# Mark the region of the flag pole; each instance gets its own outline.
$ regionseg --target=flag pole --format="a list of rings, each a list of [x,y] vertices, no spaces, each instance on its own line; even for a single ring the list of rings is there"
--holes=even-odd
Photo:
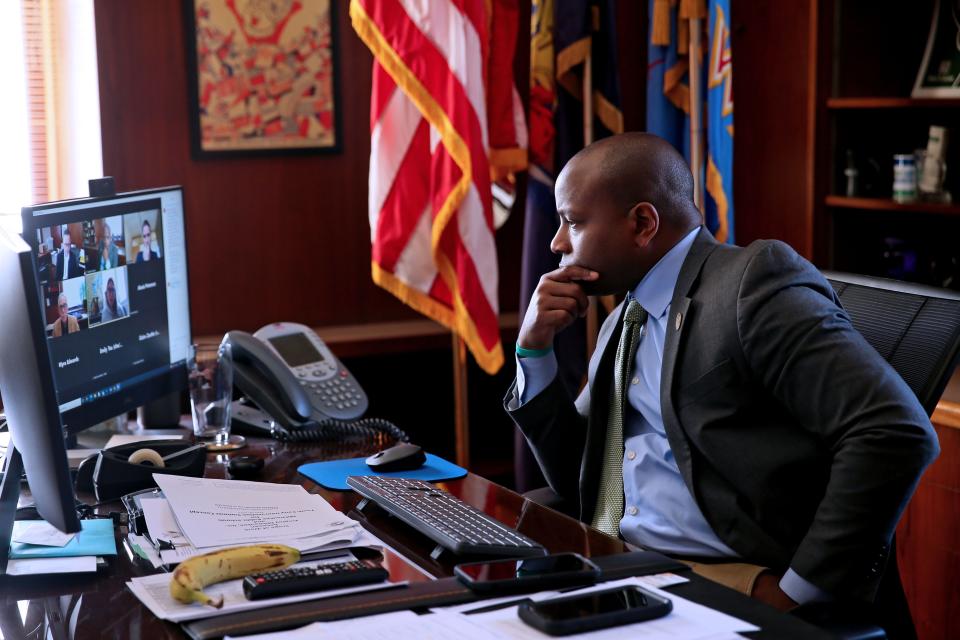
[[[690,18],[688,55],[689,53],[690,114],[691,171],[694,179],[694,202],[703,215],[704,210],[703,181],[703,147],[702,143],[703,133],[701,108],[702,104],[700,76],[701,44],[701,17],[696,17]]]
[[[608,314],[616,304],[613,295],[590,296],[588,311],[586,319],[586,354],[588,362],[594,351],[599,330],[599,303],[603,305]],[[589,51],[584,62],[583,87],[583,128],[584,148],[594,141],[594,132],[593,101],[591,53]]]
[[[584,62],[583,85],[583,126],[584,148],[593,142],[593,131],[592,76],[591,53],[587,52]]]
[[[593,129],[592,75],[591,52],[588,51],[585,58],[582,85],[583,141],[584,148],[590,145],[593,141],[594,134]],[[599,327],[598,300],[596,296],[590,296],[588,310],[586,318],[586,356],[588,363],[595,349]]]
[[[470,458],[470,443],[467,386],[467,359],[465,342],[455,331],[452,336],[455,414],[455,445],[456,463],[463,468],[469,468]]]

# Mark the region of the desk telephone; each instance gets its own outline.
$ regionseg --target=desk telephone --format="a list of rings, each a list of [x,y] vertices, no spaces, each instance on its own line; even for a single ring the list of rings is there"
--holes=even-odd
[[[278,322],[264,326],[252,334],[240,331],[230,331],[224,337],[224,342],[230,343],[234,366],[235,385],[246,398],[259,407],[260,411],[243,401],[235,401],[231,409],[235,425],[256,432],[266,431],[278,439],[297,440],[313,440],[332,436],[369,435],[379,431],[386,432],[400,441],[407,441],[406,435],[392,423],[377,419],[358,420],[367,410],[369,403],[366,394],[352,375],[314,331],[305,325],[289,322]]]

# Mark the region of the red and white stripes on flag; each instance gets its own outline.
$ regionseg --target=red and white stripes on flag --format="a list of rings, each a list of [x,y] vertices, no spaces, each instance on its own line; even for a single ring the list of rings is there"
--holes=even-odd
[[[374,54],[371,112],[371,148],[369,182],[369,215],[371,228],[373,281],[407,304],[460,335],[484,371],[495,373],[503,364],[498,321],[498,271],[492,214],[485,63],[489,46],[488,0],[351,0],[350,13],[354,29]]]

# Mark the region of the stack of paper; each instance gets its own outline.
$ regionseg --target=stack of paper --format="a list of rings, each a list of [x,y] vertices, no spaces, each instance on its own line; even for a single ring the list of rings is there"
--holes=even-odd
[[[167,499],[163,498],[141,500],[148,531],[159,548],[159,554],[155,554],[151,560],[155,566],[176,564],[195,555],[242,544],[250,544],[258,541],[240,542],[198,548],[182,531]],[[352,546],[379,546],[379,541],[368,533],[355,521],[341,515],[339,520],[332,521],[326,530],[316,534],[291,538],[275,536],[258,540],[284,544],[299,549],[303,554]],[[312,498],[323,502],[324,506],[329,506],[319,495]],[[143,542],[136,540],[136,544],[144,548]]]
[[[13,575],[84,572],[96,571],[97,556],[116,555],[113,521],[108,519],[81,520],[81,532],[74,534],[64,534],[45,521],[14,521],[7,573]]]
[[[226,547],[267,542],[284,544],[299,549],[302,553],[362,545],[379,545],[379,541],[370,535],[355,521],[337,511],[321,496],[310,494],[299,485],[196,478],[156,474],[154,478],[164,494],[165,499],[146,499],[141,502],[150,535],[160,548],[160,560],[166,564],[174,564],[194,555]]]
[[[336,510],[320,496],[310,494],[297,485],[195,478],[153,474],[165,498],[142,499],[141,504],[149,533],[160,548],[159,554],[145,554],[155,566],[179,563],[194,555],[229,547],[261,543],[283,543],[305,553],[354,546],[381,546],[380,541],[366,532],[359,524]],[[175,601],[169,594],[170,572],[132,579],[127,587],[159,618],[179,622],[290,602],[330,597],[346,593],[395,587],[405,583],[382,582],[377,584],[307,593],[287,597],[248,601],[242,592],[242,581],[238,579],[209,586],[205,591],[213,596],[224,595],[224,605],[220,610],[196,603],[184,604]],[[300,564],[304,566],[354,560],[353,555],[345,551],[337,557]],[[139,550],[148,548],[143,538],[130,539]]]
[[[311,495],[299,485],[199,478],[154,474],[154,478],[166,497],[184,535],[198,548],[263,542],[283,538],[294,538],[323,533],[332,527],[344,525],[346,518],[319,496]]]

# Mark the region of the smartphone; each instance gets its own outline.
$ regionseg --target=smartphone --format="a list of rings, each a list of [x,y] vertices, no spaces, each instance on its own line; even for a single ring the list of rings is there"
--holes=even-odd
[[[528,601],[521,603],[518,608],[518,615],[526,624],[553,636],[566,635],[649,620],[667,615],[672,609],[672,602],[668,599],[634,585],[629,585],[610,589],[534,602]]]
[[[459,564],[454,567],[455,576],[470,589],[479,592],[496,592],[501,593],[594,584],[600,574],[600,570],[595,564],[577,553],[560,553],[551,555],[521,559],[487,561]]]

